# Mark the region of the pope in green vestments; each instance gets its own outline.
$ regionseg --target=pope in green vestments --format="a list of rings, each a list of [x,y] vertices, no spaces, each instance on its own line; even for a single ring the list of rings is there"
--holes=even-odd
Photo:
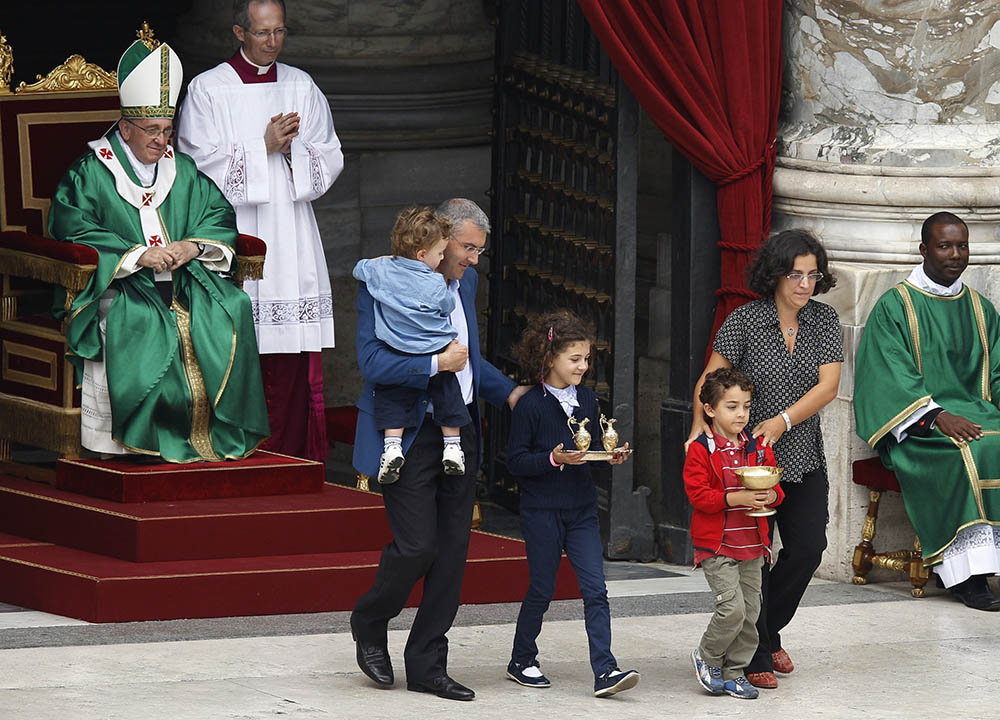
[[[964,261],[945,247],[935,259],[921,246],[927,260],[908,279],[883,294],[870,313],[857,355],[854,404],[858,435],[878,451],[884,465],[895,473],[902,490],[905,507],[920,541],[925,566],[938,565],[959,533],[978,524],[1000,525],[1000,320],[991,302],[958,280],[968,261],[968,230],[956,225],[956,237],[965,230]]]
[[[234,210],[211,180],[199,172],[190,157],[177,153],[167,144],[180,76],[180,63],[165,44],[152,51],[137,42],[123,57],[118,69],[123,119],[70,167],[53,196],[49,217],[50,234],[57,239],[91,246],[99,252],[99,262],[88,286],[72,301],[67,334],[70,357],[81,374],[87,362],[104,364],[111,419],[111,439],[126,450],[175,462],[232,459],[249,456],[269,433],[251,306],[248,296],[219,273],[234,261],[237,234]]]

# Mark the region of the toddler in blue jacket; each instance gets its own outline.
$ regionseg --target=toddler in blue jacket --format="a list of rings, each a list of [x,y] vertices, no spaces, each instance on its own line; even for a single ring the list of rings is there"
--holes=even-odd
[[[455,292],[449,289],[443,276],[436,270],[444,255],[451,231],[451,223],[428,207],[413,206],[402,210],[391,232],[392,255],[358,261],[353,272],[354,277],[365,284],[374,301],[375,333],[377,338],[401,353],[414,355],[437,354],[454,341],[457,334],[449,318],[456,307]],[[379,467],[378,482],[385,485],[396,482],[403,464],[402,437],[405,428],[417,426],[423,409],[418,403],[423,391],[412,387],[376,384],[374,392],[374,412],[377,428],[384,432],[384,448]],[[465,460],[460,441],[460,428],[472,421],[458,380],[453,372],[438,371],[431,376],[427,388],[432,406],[433,421],[442,428],[444,444],[442,464],[445,474],[465,475]]]

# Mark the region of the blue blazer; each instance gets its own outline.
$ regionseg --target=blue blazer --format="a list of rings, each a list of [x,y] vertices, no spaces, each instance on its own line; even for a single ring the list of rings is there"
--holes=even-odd
[[[373,300],[364,283],[360,283],[358,296],[357,351],[358,363],[365,381],[363,391],[357,405],[359,410],[352,464],[356,470],[371,477],[376,476],[383,447],[383,433],[377,429],[374,414],[374,385],[400,385],[424,391],[419,402],[425,408],[429,399],[426,391],[430,375],[432,354],[420,355],[406,355],[396,351],[375,336],[375,317]],[[459,292],[469,331],[469,360],[473,375],[473,404],[477,403],[480,397],[501,408],[517,384],[481,357],[475,305],[478,276],[475,270],[469,267],[460,281]],[[410,448],[420,425],[404,430],[402,444],[404,453]],[[481,425],[475,413],[473,424],[479,446],[479,458],[481,463],[482,451]]]

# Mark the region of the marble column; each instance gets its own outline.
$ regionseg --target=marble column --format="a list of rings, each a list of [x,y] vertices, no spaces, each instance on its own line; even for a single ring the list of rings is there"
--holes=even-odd
[[[488,207],[485,193],[490,185],[490,141],[494,31],[483,2],[476,0],[299,0],[287,2],[289,35],[280,60],[308,71],[328,98],[345,154],[345,170],[329,192],[313,204],[324,242],[334,293],[337,348],[324,354],[327,405],[354,404],[361,383],[354,352],[356,284],[350,273],[357,259],[388,252],[390,230],[398,210],[410,203],[432,204],[453,196],[466,196]],[[232,0],[201,0],[179,21],[176,45],[188,78],[228,57],[238,47],[232,32]]]
[[[873,302],[921,261],[918,249],[921,222],[934,211],[949,210],[964,218],[969,226],[973,257],[965,279],[995,303],[1000,299],[1000,55],[1000,4],[987,0],[786,0],[784,98],[779,134],[779,156],[774,179],[774,231],[800,226],[815,230],[828,250],[839,285],[823,299],[839,311],[847,355],[838,398],[823,411],[824,438],[831,477],[829,546],[818,574],[831,579],[850,580],[852,547],[858,542],[867,504],[867,491],[851,483],[851,461],[875,454],[855,433],[852,405],[855,351]],[[914,536],[897,495],[882,500],[876,545],[879,550],[910,548]],[[873,570],[872,579],[889,577]]]

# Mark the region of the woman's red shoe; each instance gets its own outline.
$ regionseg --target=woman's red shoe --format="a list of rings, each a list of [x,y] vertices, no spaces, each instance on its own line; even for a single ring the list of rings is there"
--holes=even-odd
[[[772,672],[760,672],[756,673],[748,673],[746,676],[747,679],[753,686],[764,689],[774,689],[778,687],[777,679]]]
[[[793,672],[794,666],[787,652],[783,649],[780,649],[776,652],[772,653],[772,657],[773,667],[776,672],[784,674],[789,674]]]

